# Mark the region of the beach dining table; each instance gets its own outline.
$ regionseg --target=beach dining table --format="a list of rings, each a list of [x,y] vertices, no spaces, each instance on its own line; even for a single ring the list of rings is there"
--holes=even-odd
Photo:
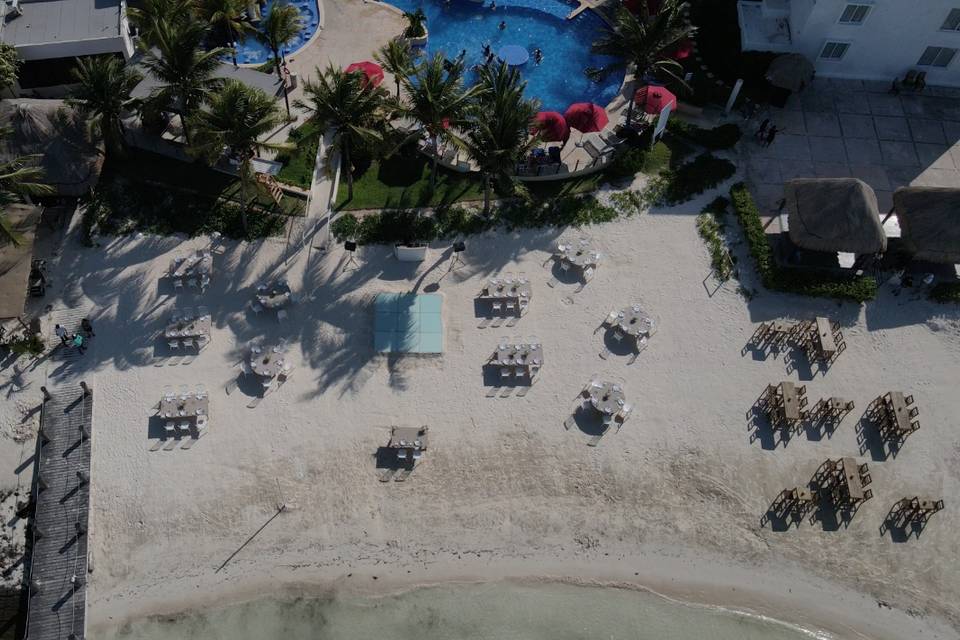
[[[208,251],[199,251],[184,258],[173,259],[170,264],[170,276],[175,279],[179,279],[204,276],[209,276],[212,274],[213,266],[212,254]]]
[[[176,394],[163,396],[160,402],[159,415],[164,418],[181,418],[191,420],[195,420],[199,417],[208,415],[209,407],[209,396],[205,394],[188,393],[190,394]]]
[[[289,285],[284,280],[277,280],[262,288],[258,289],[257,296],[257,300],[262,307],[268,309],[279,309],[284,307],[292,300],[292,294]]]
[[[428,427],[399,427],[395,426],[391,428],[391,435],[388,447],[394,449],[410,449],[422,451],[427,449],[428,435]]]
[[[501,278],[495,277],[490,278],[482,290],[480,296],[481,299],[497,300],[514,300],[525,299],[529,300],[532,296],[532,288],[529,281],[524,279]]]
[[[189,320],[179,319],[173,319],[165,328],[164,333],[164,337],[168,339],[187,338],[209,338],[211,330],[211,315],[203,315]]]
[[[535,342],[527,342],[503,341],[499,344],[493,359],[493,363],[500,366],[506,366],[530,368],[539,368],[543,362],[543,351],[542,344]]]
[[[276,347],[272,349],[264,349],[257,351],[251,351],[250,360],[250,367],[253,373],[264,378],[274,378],[282,372],[285,362],[284,355],[280,349]]]
[[[859,501],[865,498],[864,486],[859,468],[854,458],[850,457],[841,458],[840,465],[840,469],[842,480],[842,484],[846,487],[846,492],[850,499],[854,501]]]
[[[600,259],[600,254],[592,249],[589,241],[581,240],[576,246],[561,244],[557,246],[557,255],[561,261],[566,263],[573,267],[582,270],[598,264]]]
[[[886,393],[883,397],[883,405],[892,424],[899,433],[906,433],[912,431],[910,411],[909,405],[903,393],[894,391]]]
[[[796,386],[792,383],[788,382],[781,382],[780,387],[781,396],[783,403],[783,409],[784,417],[789,421],[799,420],[800,416],[799,397]]]
[[[645,335],[649,335],[654,325],[654,321],[642,311],[640,305],[634,304],[624,309],[618,313],[617,326],[626,334],[636,338]]]
[[[832,325],[829,319],[822,317],[816,317],[815,322],[815,331],[817,344],[820,351],[825,357],[830,358],[837,352],[837,345],[834,338]]]
[[[614,415],[620,412],[625,402],[625,395],[620,385],[612,382],[601,382],[590,385],[590,400],[593,407],[600,412],[606,415]]]

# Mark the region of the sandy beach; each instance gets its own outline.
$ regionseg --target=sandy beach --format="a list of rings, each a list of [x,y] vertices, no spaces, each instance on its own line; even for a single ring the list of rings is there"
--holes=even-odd
[[[92,632],[140,617],[294,590],[384,592],[450,580],[557,579],[638,586],[680,599],[739,608],[851,638],[955,638],[960,628],[960,564],[954,539],[960,441],[952,424],[960,403],[953,390],[960,337],[959,312],[884,286],[877,300],[863,307],[762,292],[747,302],[731,282],[716,290],[693,217],[713,193],[685,205],[583,230],[497,231],[467,239],[466,265],[449,273],[449,243],[437,244],[423,263],[398,263],[386,247],[368,247],[349,271],[341,249],[288,248],[283,237],[257,243],[226,243],[216,255],[213,283],[204,296],[174,295],[163,276],[172,255],[208,245],[208,238],[102,237],[100,248],[83,249],[70,237],[55,267],[48,327],[65,314],[88,313],[98,334],[82,358],[52,356],[28,371],[5,369],[4,425],[16,425],[43,383],[57,387],[88,381],[95,389],[89,613]],[[759,521],[780,490],[806,483],[823,460],[843,455],[869,462],[875,495],[838,531],[819,522],[776,533]],[[809,398],[842,396],[858,403],[831,438],[794,437],[785,448],[752,438],[746,414],[768,382],[804,382]],[[437,357],[384,357],[373,353],[373,298],[378,292],[435,291],[443,295],[444,355]],[[804,367],[789,373],[782,357],[741,352],[760,320],[827,315],[842,325],[848,348],[825,376]],[[189,450],[155,451],[150,417],[164,385],[203,384],[211,391],[210,431]],[[910,391],[921,409],[921,427],[893,458],[860,453],[856,426],[869,400],[890,389]],[[545,347],[542,376],[525,397],[488,398],[481,367],[501,336],[538,336]],[[580,389],[594,376],[621,381],[635,412],[622,429],[589,448],[586,434],[562,427]],[[534,285],[530,309],[514,328],[479,328],[473,300],[486,278],[504,271],[525,272]],[[285,339],[295,368],[291,379],[252,410],[246,407],[254,392],[245,383],[226,395],[252,340],[271,344]],[[634,364],[625,356],[598,357],[603,338],[593,331],[608,312],[636,302],[657,318],[660,329]],[[393,425],[431,426],[431,448],[407,482],[378,483],[373,456]],[[188,365],[169,359],[157,336],[172,310],[208,306],[214,323],[211,344]],[[542,266],[558,239],[588,236],[605,256],[594,280],[579,292],[574,284],[545,285],[552,273]],[[919,538],[897,544],[878,530],[892,504],[905,496],[930,494],[947,500]],[[303,298],[284,323],[246,309],[257,284],[282,274]]]

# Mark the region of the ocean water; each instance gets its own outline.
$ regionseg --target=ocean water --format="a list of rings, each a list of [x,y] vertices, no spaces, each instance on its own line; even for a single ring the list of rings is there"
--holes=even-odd
[[[442,51],[448,58],[454,58],[465,50],[465,61],[468,69],[484,61],[483,46],[489,44],[494,55],[505,45],[517,45],[526,49],[531,58],[520,67],[522,77],[528,82],[526,96],[540,100],[542,109],[564,112],[571,103],[592,102],[605,107],[616,95],[623,80],[623,73],[613,73],[601,82],[595,82],[586,77],[584,70],[589,67],[601,68],[613,62],[612,58],[591,54],[590,47],[605,24],[593,11],[586,11],[570,21],[565,18],[577,5],[563,0],[497,0],[495,9],[488,0],[482,4],[464,0],[385,0],[405,12],[412,12],[421,7],[426,15],[429,38],[426,48],[427,55]],[[538,47],[543,53],[543,63],[536,65],[532,54]],[[468,83],[475,82],[476,74],[472,71],[467,74]],[[500,30],[501,21],[506,27]]]
[[[393,596],[373,598],[351,597],[319,599],[301,598],[289,600],[263,599],[224,608],[136,622],[98,637],[102,640],[167,640],[197,638],[208,640],[426,640],[803,640],[831,638],[828,634],[810,632],[771,620],[720,609],[676,603],[645,592],[603,587],[582,587],[559,584],[527,586],[510,583],[491,583],[478,585],[455,585],[418,589]]]

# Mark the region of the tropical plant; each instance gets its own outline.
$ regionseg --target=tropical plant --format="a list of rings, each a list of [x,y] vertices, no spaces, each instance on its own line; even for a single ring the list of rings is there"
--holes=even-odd
[[[0,162],[0,208],[32,196],[39,196],[52,195],[54,191],[53,187],[42,182],[44,175],[44,170],[38,164],[42,156],[38,154],[15,157],[9,161]],[[11,228],[5,216],[0,210],[0,232],[7,236],[13,243],[19,244],[20,238]],[[12,127],[0,127],[0,142],[5,137],[12,135]]]
[[[353,197],[352,153],[359,148],[383,141],[386,121],[386,111],[390,103],[388,92],[381,87],[375,87],[365,82],[363,74],[347,73],[331,65],[324,71],[316,69],[317,81],[307,80],[304,84],[304,94],[309,102],[297,101],[297,107],[311,109],[320,125],[333,129],[334,135],[333,148],[341,153],[341,169],[346,175],[348,187],[348,199]]]
[[[122,116],[124,112],[134,107],[139,102],[131,97],[131,93],[143,78],[141,74],[128,65],[120,58],[111,54],[86,58],[78,58],[77,63],[72,72],[78,84],[67,101],[84,115],[93,117],[92,124],[98,128],[108,151],[117,153],[122,147],[124,138]]]
[[[176,25],[191,22],[193,15],[194,0],[142,0],[137,7],[128,7],[127,13],[130,20],[139,30],[141,47],[146,50],[156,45],[156,35],[162,25]]]
[[[427,34],[425,25],[427,17],[421,8],[417,8],[414,12],[404,12],[403,16],[407,21],[407,25],[403,33],[404,38],[420,38]]]
[[[479,166],[484,188],[484,214],[489,213],[491,184],[494,180],[507,185],[513,184],[516,164],[539,142],[536,136],[529,136],[529,129],[537,110],[537,102],[523,98],[527,82],[522,81],[518,70],[502,63],[498,66],[486,66],[481,69],[479,83],[484,89],[473,105],[473,123],[467,128],[466,139],[467,152]]]
[[[414,72],[415,68],[413,53],[408,41],[402,38],[394,38],[382,47],[374,56],[377,62],[388,72],[393,75],[396,85],[396,96],[399,100],[402,79]]]
[[[471,101],[487,91],[482,85],[477,84],[465,89],[463,85],[464,64],[462,60],[447,61],[439,52],[419,66],[414,75],[403,78],[401,82],[406,92],[408,101],[404,111],[421,124],[430,136],[432,148],[431,189],[436,187],[437,167],[441,140],[459,147],[464,147],[463,140],[455,133],[460,128],[470,124],[468,117]]]
[[[282,82],[283,79],[281,66],[282,58],[282,50],[295,39],[302,29],[300,14],[297,8],[287,3],[279,1],[273,4],[268,14],[261,22],[260,29],[257,36],[263,44],[269,48],[272,54],[278,77]]]
[[[205,101],[210,93],[221,85],[223,81],[214,75],[220,65],[220,58],[228,52],[226,48],[218,47],[204,50],[203,45],[210,28],[200,22],[177,24],[163,22],[157,25],[156,38],[156,47],[145,52],[142,64],[162,85],[151,95],[151,101],[180,115],[186,141],[191,142],[187,121]]]
[[[221,44],[232,47],[234,43],[245,35],[254,31],[253,26],[243,18],[247,5],[246,0],[195,0],[195,9],[197,16],[211,26],[216,37]]]
[[[10,89],[17,82],[21,61],[15,47],[11,44],[0,42],[0,90],[5,89]]]
[[[216,91],[210,95],[206,108],[197,113],[192,123],[195,133],[191,151],[213,164],[225,154],[237,162],[241,185],[241,210],[243,229],[248,231],[247,208],[247,194],[253,178],[252,159],[260,150],[287,150],[292,145],[264,142],[262,138],[282,123],[282,116],[274,100],[260,89],[248,86],[237,80],[229,79]]]
[[[623,71],[632,67],[635,83],[649,76],[666,76],[684,85],[681,64],[667,55],[670,49],[694,33],[695,28],[689,24],[684,15],[686,4],[683,0],[663,0],[657,13],[651,12],[646,1],[637,2],[637,14],[620,5],[609,19],[609,25],[598,39],[593,42],[591,49],[594,53],[613,57],[616,61],[600,69],[592,68],[586,70],[587,75],[595,79],[600,79],[615,71]],[[633,100],[629,100],[628,121],[632,116]]]

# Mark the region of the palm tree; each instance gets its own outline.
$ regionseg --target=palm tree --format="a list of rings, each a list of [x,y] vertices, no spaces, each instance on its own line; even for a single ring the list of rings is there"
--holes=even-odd
[[[11,96],[14,96],[12,89],[18,78],[19,70],[22,62],[14,46],[10,44],[0,42],[0,90],[7,89],[11,89]]]
[[[198,17],[210,25],[220,38],[220,42],[233,48],[235,42],[246,34],[253,32],[253,28],[243,17],[246,7],[246,0],[195,0],[196,12]],[[236,53],[234,48],[232,53],[234,64],[236,66]]]
[[[214,76],[220,65],[220,58],[227,53],[227,49],[220,47],[204,50],[203,45],[210,28],[199,22],[176,24],[162,22],[157,25],[156,38],[156,48],[148,50],[144,55],[142,64],[162,83],[151,99],[172,110],[180,116],[186,140],[190,142],[187,121],[205,101],[210,93],[222,84],[222,80]]]
[[[143,0],[140,7],[128,7],[127,13],[132,23],[139,29],[141,46],[146,49],[156,45],[156,34],[162,24],[172,25],[190,22],[193,16],[194,0]]]
[[[192,122],[195,133],[191,151],[213,163],[220,159],[225,153],[237,162],[241,185],[241,213],[244,230],[248,229],[247,214],[247,191],[253,178],[252,159],[259,152],[266,150],[288,150],[292,145],[265,142],[260,140],[282,123],[282,116],[274,100],[260,89],[247,86],[238,80],[228,79],[220,89],[210,95],[206,109],[199,111]]]
[[[467,117],[471,101],[487,90],[479,84],[465,89],[463,85],[464,64],[462,60],[445,61],[443,54],[439,52],[420,65],[413,76],[406,76],[401,81],[409,100],[405,111],[425,128],[431,138],[432,150],[431,189],[436,187],[437,164],[441,139],[458,146],[463,146],[463,141],[455,132],[458,127],[469,124]]]
[[[44,170],[38,164],[42,156],[38,154],[14,157],[12,160],[0,162],[0,208],[32,196],[39,196],[52,195],[54,191],[53,187],[42,182],[44,175]],[[11,228],[5,216],[0,215],[0,231],[16,244],[20,243],[20,238]],[[12,134],[12,127],[0,127],[0,140]]]
[[[472,107],[473,121],[466,134],[466,147],[469,154],[479,165],[484,187],[484,214],[489,213],[491,184],[495,179],[503,183],[512,183],[516,165],[539,141],[536,137],[529,135],[529,129],[538,107],[536,102],[524,98],[526,82],[522,81],[518,70],[502,63],[497,67],[482,67],[479,84],[485,88]]]
[[[67,102],[88,117],[92,116],[104,140],[108,151],[116,153],[121,150],[124,138],[122,114],[136,105],[138,101],[130,97],[131,93],[144,77],[119,58],[111,55],[86,58],[78,58],[73,74],[78,83]]]
[[[638,15],[621,5],[610,19],[611,26],[605,28],[603,33],[591,46],[593,53],[614,57],[617,61],[601,69],[588,69],[587,74],[593,78],[601,78],[615,71],[623,71],[632,66],[635,82],[649,75],[666,75],[685,86],[682,76],[682,65],[665,54],[682,40],[692,35],[695,30],[685,18],[686,1],[682,0],[662,0],[659,11],[651,13],[645,0],[637,3]],[[634,100],[630,99],[628,109],[628,123],[631,119]]]
[[[404,12],[403,16],[407,21],[407,26],[402,34],[406,38],[422,38],[426,33],[426,29],[425,25],[427,17],[422,8],[418,8],[413,12]]]
[[[283,82],[283,78],[281,70],[282,51],[289,43],[295,39],[302,29],[302,24],[300,14],[297,8],[287,3],[277,1],[271,8],[266,17],[262,20],[258,34],[258,38],[269,48],[272,53],[278,77]]]
[[[304,84],[304,92],[310,103],[298,101],[297,107],[311,109],[320,124],[333,130],[335,139],[333,146],[341,152],[341,170],[346,174],[348,187],[348,198],[353,199],[353,189],[352,152],[361,147],[383,141],[386,120],[385,113],[390,101],[388,92],[381,87],[375,87],[364,82],[363,74],[347,73],[331,65],[324,71],[316,69],[317,78],[315,82],[308,79]]]
[[[391,40],[380,49],[374,56],[377,62],[388,72],[394,76],[396,87],[396,96],[399,100],[402,79],[411,74],[415,68],[412,50],[408,42],[402,38],[396,38]]]

